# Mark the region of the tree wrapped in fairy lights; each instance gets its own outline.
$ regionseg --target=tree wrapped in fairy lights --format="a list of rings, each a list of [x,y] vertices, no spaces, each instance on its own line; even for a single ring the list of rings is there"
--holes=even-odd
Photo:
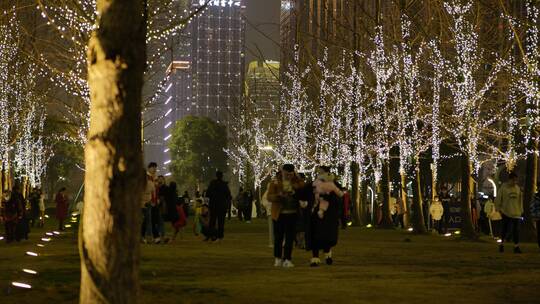
[[[14,177],[22,179],[25,187],[40,186],[42,177],[44,173],[49,155],[48,147],[43,143],[43,129],[46,117],[45,108],[43,104],[44,97],[38,88],[37,81],[43,77],[35,65],[24,54],[20,26],[14,8],[9,11],[5,11],[3,16],[0,20],[0,153],[3,177],[4,181],[9,180]],[[4,183],[3,187],[9,186]]]
[[[94,21],[96,17],[96,0],[83,0],[79,1],[63,0],[37,0],[37,7],[46,23],[56,31],[56,38],[50,43],[40,46],[42,51],[38,58],[43,70],[47,71],[52,82],[73,97],[70,102],[65,102],[63,111],[66,123],[70,124],[75,130],[76,135],[68,137],[82,144],[86,141],[89,119],[90,94],[87,82],[86,60],[87,52],[87,43],[94,28]],[[208,1],[193,11],[188,11],[186,1],[170,0],[150,0],[146,2],[145,17],[147,21],[146,36],[148,55],[146,64],[143,108],[147,109],[155,106],[164,90],[167,79],[165,68],[169,57],[168,53],[172,52],[171,37],[178,37],[194,15],[206,10]],[[151,124],[162,117],[152,117],[145,124]]]

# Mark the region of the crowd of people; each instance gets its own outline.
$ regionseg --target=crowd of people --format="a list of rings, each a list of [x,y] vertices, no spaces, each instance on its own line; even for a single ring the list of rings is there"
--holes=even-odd
[[[0,221],[3,222],[5,230],[5,240],[8,244],[14,241],[19,242],[22,240],[28,240],[31,227],[44,227],[45,209],[44,196],[40,188],[34,188],[25,199],[19,183],[16,183],[11,190],[4,190],[2,194],[0,213]]]
[[[264,209],[271,220],[272,243],[275,267],[293,268],[292,255],[294,247],[311,252],[310,266],[316,267],[322,264],[320,253],[324,254],[324,264],[333,265],[332,249],[338,244],[339,228],[345,229],[350,222],[351,200],[348,190],[340,185],[330,167],[321,166],[316,169],[312,179],[301,173],[297,173],[293,164],[284,164],[268,184],[262,200]],[[168,243],[174,241],[187,225],[188,218],[192,216],[193,234],[208,242],[219,242],[224,239],[226,218],[234,208],[240,221],[251,223],[255,200],[253,194],[249,189],[240,188],[234,200],[228,184],[223,178],[223,173],[218,171],[204,192],[196,191],[193,200],[186,190],[181,197],[175,181],[167,183],[164,176],[157,176],[157,164],[153,162],[148,165],[146,177],[147,181],[141,203],[142,219],[140,240],[144,243]],[[514,244],[513,253],[521,253],[519,228],[523,218],[523,193],[518,183],[518,176],[511,172],[494,197],[472,206],[473,223],[481,232],[487,220],[490,234],[499,236],[499,251],[504,253],[506,244],[510,239]],[[3,191],[0,218],[5,228],[5,239],[8,243],[27,239],[31,227],[44,227],[45,213],[44,193],[37,187],[24,196],[17,182],[12,189]],[[428,225],[440,234],[447,234],[450,229],[451,205],[457,203],[444,184],[425,210],[429,216]],[[66,188],[62,187],[55,196],[55,212],[59,230],[64,230],[66,221],[69,217],[69,206]],[[390,203],[392,216],[396,227],[406,228],[404,219],[408,212],[407,202],[395,195]],[[530,215],[535,222],[540,248],[540,190],[534,197],[530,205]],[[172,236],[166,237],[165,223],[171,223]],[[262,213],[256,204],[257,214]],[[380,211],[375,217],[380,221]]]
[[[223,173],[218,171],[215,179],[208,186],[207,190],[202,193],[196,191],[195,198],[191,199],[187,191],[180,198],[175,181],[167,185],[164,176],[156,176],[157,164],[153,162],[148,165],[146,187],[142,197],[141,207],[143,218],[141,229],[141,239],[143,243],[168,243],[175,240],[177,236],[187,224],[187,219],[193,215],[193,234],[202,235],[205,241],[221,241],[224,237],[225,218],[227,213],[230,209],[232,198],[228,183],[223,180]],[[172,238],[166,237],[165,223],[170,221],[174,232]]]

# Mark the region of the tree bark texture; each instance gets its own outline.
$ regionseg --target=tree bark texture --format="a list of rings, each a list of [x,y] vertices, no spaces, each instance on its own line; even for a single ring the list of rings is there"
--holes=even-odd
[[[535,227],[530,215],[530,203],[535,194],[538,180],[538,153],[538,141],[531,140],[528,147],[529,151],[535,151],[535,153],[530,153],[527,155],[526,166],[525,184],[524,188],[523,199],[523,206],[525,222],[521,230],[521,237],[522,241],[534,241],[536,232]]]
[[[473,225],[471,214],[471,193],[473,186],[471,172],[472,174],[472,167],[471,163],[467,154],[462,153],[461,160],[461,170],[462,174],[461,183],[461,215],[462,221],[461,234],[462,238],[469,239],[477,239],[477,235]]]
[[[403,208],[403,219],[404,225],[406,228],[409,224],[410,220],[410,213],[408,209],[407,185],[407,177],[405,172],[400,172],[400,195],[403,202],[402,204]]]
[[[360,180],[359,171],[359,164],[355,162],[351,163],[352,179],[351,200],[354,207],[354,223],[358,226],[363,226],[367,224],[367,218],[365,215],[365,208],[364,203],[363,194],[359,180]]]
[[[383,163],[382,168],[381,191],[383,201],[382,206],[382,220],[380,224],[380,228],[393,229],[394,227],[391,216],[389,202],[390,204],[390,189],[389,184],[390,180],[389,165],[389,160],[384,160]]]
[[[412,185],[413,193],[413,199],[411,209],[412,209],[411,216],[411,223],[415,233],[420,234],[425,234],[427,231],[424,221],[423,207],[423,203],[421,185],[421,180],[420,169],[417,165],[413,173],[414,177]]]
[[[85,152],[86,175],[83,218],[79,244],[81,259],[81,279],[80,302],[89,304],[110,303],[118,304],[139,302],[139,251],[141,212],[140,203],[145,180],[142,162],[141,139],[141,105],[143,80],[146,58],[145,34],[146,28],[145,5],[143,0],[97,0],[98,17],[95,30],[90,38],[87,55],[88,73],[88,82],[91,94],[90,125]]]

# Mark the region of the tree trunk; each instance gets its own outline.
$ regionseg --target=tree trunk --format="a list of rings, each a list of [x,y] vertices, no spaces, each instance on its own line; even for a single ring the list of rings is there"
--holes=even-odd
[[[538,170],[538,141],[534,140],[530,140],[529,144],[528,149],[534,152],[528,154],[526,162],[526,174],[524,191],[523,196],[523,206],[525,222],[520,231],[522,241],[534,241],[536,232],[535,228],[534,223],[531,219],[529,205],[536,192],[537,183],[538,177],[537,178]]]
[[[461,234],[462,238],[469,239],[477,239],[478,237],[475,231],[472,220],[471,213],[471,201],[472,179],[471,173],[472,166],[467,154],[462,153],[461,160],[461,169],[462,173],[461,184],[461,215],[462,221]]]
[[[406,173],[404,172],[400,172],[400,179],[401,183],[400,188],[400,195],[402,200],[403,212],[403,217],[404,227],[408,227],[410,219],[409,218],[410,216],[408,208],[408,203],[407,198],[408,200],[407,193],[407,188]]]
[[[88,49],[88,81],[91,96],[90,125],[85,152],[85,162],[86,166],[84,207],[82,229],[79,241],[81,260],[81,280],[80,303],[119,303],[139,303],[139,249],[141,215],[140,202],[145,179],[142,163],[141,138],[141,104],[143,80],[146,58],[146,13],[144,0],[97,0],[98,17],[97,26],[90,39]]]
[[[411,224],[413,229],[415,233],[420,234],[425,234],[427,231],[424,221],[423,206],[420,169],[419,164],[416,164],[414,171],[414,179],[412,184],[413,194],[413,199],[411,207]]]
[[[384,160],[382,164],[382,168],[381,191],[383,201],[382,204],[382,220],[380,224],[381,228],[389,229],[393,229],[394,227],[391,216],[389,203],[390,201],[390,189],[389,184],[390,180],[389,165],[389,160]]]
[[[353,222],[358,226],[365,226],[367,223],[367,219],[365,215],[365,212],[363,194],[360,183],[359,182],[360,178],[359,173],[359,164],[354,161],[351,165],[352,177],[352,181],[351,200],[354,207],[354,215]]]

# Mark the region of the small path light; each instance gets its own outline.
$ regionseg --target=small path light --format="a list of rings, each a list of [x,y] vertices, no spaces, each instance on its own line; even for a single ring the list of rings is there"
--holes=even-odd
[[[36,253],[31,251],[27,251],[26,254],[30,256],[34,256],[36,257],[39,255]]]
[[[29,269],[22,269],[22,271],[28,274],[36,275],[37,273],[36,271]]]
[[[31,285],[23,283],[17,282],[12,282],[12,284],[13,286],[23,288],[30,289],[32,288]]]

